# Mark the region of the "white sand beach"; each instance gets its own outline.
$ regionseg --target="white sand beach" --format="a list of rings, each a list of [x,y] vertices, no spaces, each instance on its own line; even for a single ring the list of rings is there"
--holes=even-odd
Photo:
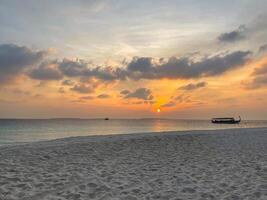
[[[0,200],[61,200],[66,199],[77,200],[81,199],[106,200],[124,199],[129,200],[143,199],[147,200],[152,199],[166,200],[199,199],[265,200],[267,199],[267,129],[241,129],[229,130],[158,133],[106,136],[81,137],[61,139],[50,141],[0,147]]]

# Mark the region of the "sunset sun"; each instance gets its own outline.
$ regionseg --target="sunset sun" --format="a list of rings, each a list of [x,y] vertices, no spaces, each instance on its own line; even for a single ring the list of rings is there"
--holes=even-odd
[[[161,109],[159,108],[157,108],[157,113],[160,113],[161,111]]]

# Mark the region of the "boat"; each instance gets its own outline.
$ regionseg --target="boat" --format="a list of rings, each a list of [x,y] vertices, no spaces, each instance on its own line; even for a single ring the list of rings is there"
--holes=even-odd
[[[105,118],[104,120],[109,120],[109,118]]]
[[[236,118],[231,117],[227,118],[228,117],[224,118],[212,118],[211,121],[212,123],[221,124],[237,124],[241,122],[241,118],[240,115],[238,120],[234,119]]]

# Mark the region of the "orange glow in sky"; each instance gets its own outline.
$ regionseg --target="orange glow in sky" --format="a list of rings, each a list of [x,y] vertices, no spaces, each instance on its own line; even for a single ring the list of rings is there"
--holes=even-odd
[[[246,119],[267,119],[267,30],[266,22],[267,10],[264,1],[238,1],[234,4],[229,1],[214,1],[194,3],[190,1],[169,1],[163,3],[159,1],[116,1],[112,0],[90,1],[74,1],[69,3],[59,0],[55,2],[41,1],[33,5],[36,12],[32,12],[32,6],[23,8],[18,1],[1,3],[1,17],[0,60],[0,118],[106,118],[154,118],[209,119],[215,116],[241,116]],[[28,22],[23,25],[23,31],[16,31],[21,29],[21,21],[16,19],[24,19]],[[154,12],[163,9],[165,12]],[[57,12],[62,9],[67,12]],[[14,11],[13,16],[8,11]]]

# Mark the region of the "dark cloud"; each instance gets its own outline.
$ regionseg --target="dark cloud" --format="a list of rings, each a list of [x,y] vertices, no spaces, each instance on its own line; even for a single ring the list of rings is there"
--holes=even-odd
[[[134,57],[132,61],[128,64],[127,69],[130,71],[136,71],[145,73],[146,72],[150,72],[153,67],[152,58],[148,57]]]
[[[97,98],[102,99],[106,99],[112,97],[110,95],[106,94],[101,94],[97,96]]]
[[[0,83],[4,83],[10,81],[11,81],[18,75],[24,71],[26,67],[34,65],[40,62],[44,57],[47,53],[48,52],[42,51],[33,51],[30,49],[26,47],[13,44],[3,44],[1,45],[0,46]]]
[[[183,94],[178,95],[176,96],[172,96],[169,101],[170,102],[168,102],[165,104],[161,105],[161,107],[174,107],[178,104],[184,104],[193,103],[197,103],[195,100],[195,102],[191,100],[191,97],[185,93]]]
[[[63,80],[61,84],[67,86],[73,86],[75,83],[71,80],[64,80],[64,82]]]
[[[159,65],[155,64],[151,67],[150,63],[146,68],[146,72],[136,70],[134,71],[127,71],[127,76],[133,79],[159,79],[163,78],[174,79],[186,79],[193,78],[206,77],[218,75],[222,74],[229,70],[236,68],[243,65],[247,61],[249,56],[252,53],[248,51],[237,51],[232,53],[226,54],[222,54],[211,57],[205,58],[197,62],[193,62],[190,58],[186,57],[179,58],[171,57],[168,61],[164,63]]]
[[[152,104],[156,103],[156,101],[148,100],[143,101],[144,104]]]
[[[78,60],[76,61],[72,61],[64,58],[62,62],[58,62],[58,67],[62,72],[65,76],[72,77],[82,76],[84,73],[85,69],[87,69],[87,64],[83,62]]]
[[[179,103],[186,103],[191,102],[190,97],[190,96],[183,94],[176,96],[172,98],[173,100],[178,102]]]
[[[137,102],[133,102],[130,104],[139,105],[144,104],[144,101],[135,101]]]
[[[37,67],[31,68],[43,59],[45,52],[34,52],[27,48],[14,45],[0,45],[0,82],[8,80],[20,73],[27,71],[27,75],[31,78],[43,81],[56,80],[60,80],[65,77],[78,78],[85,81],[79,83],[82,85],[87,84],[88,80],[97,80],[105,83],[113,81],[121,81],[129,79],[133,80],[148,79],[188,79],[220,75],[228,71],[241,66],[248,61],[251,52],[247,51],[236,51],[231,53],[221,54],[203,58],[195,62],[192,56],[178,58],[176,57],[172,57],[168,59],[159,59],[159,60],[148,57],[134,57],[126,66],[114,68],[112,67],[93,67],[87,63],[81,60],[72,61],[64,58],[62,61],[45,61]],[[73,86],[72,90],[77,91],[89,90],[87,87],[74,85],[74,83],[70,80],[66,80],[61,83],[65,85]],[[26,71],[27,66],[31,66]]]
[[[232,43],[240,40],[245,38],[245,31],[246,29],[244,25],[241,26],[237,29],[233,31],[225,33],[222,33],[218,38],[219,41],[222,42],[227,42]]]
[[[179,87],[178,89],[183,90],[190,91],[195,90],[199,88],[205,87],[207,84],[206,82],[199,82],[194,84],[192,83]]]
[[[258,53],[266,52],[267,50],[267,44],[263,44],[265,45],[260,46],[258,51],[260,52]]]
[[[264,65],[260,67],[255,69],[253,73],[251,75],[252,80],[248,83],[245,83],[246,88],[249,89],[254,89],[262,87],[266,87],[267,85],[267,65]]]
[[[147,100],[143,101],[138,101],[130,102],[130,104],[136,105],[147,104],[145,105],[149,104],[151,105],[157,102],[155,101],[150,101],[152,100],[148,101],[150,100]],[[128,104],[128,103],[127,102],[127,104]]]
[[[130,93],[130,91],[128,90],[123,90],[119,93],[122,95],[126,95]]]
[[[82,100],[91,100],[95,98],[92,96],[84,96],[79,98]]]
[[[85,103],[85,100],[79,99],[75,99],[77,100],[73,100],[70,102],[75,103]]]
[[[176,96],[172,96],[169,101],[165,104],[161,105],[161,107],[175,107],[176,105],[183,104],[189,106],[203,105],[201,104],[205,103],[197,100],[192,100],[190,96],[185,93],[183,94],[181,94]]]
[[[54,80],[61,80],[63,77],[63,75],[59,69],[58,69],[55,61],[51,61],[53,62],[45,62],[41,64],[38,68],[35,68],[31,70],[28,72],[28,76],[32,78],[33,79],[45,81]]]
[[[126,77],[124,70],[120,69],[121,68],[114,69],[111,67],[105,67],[103,68],[99,67],[89,68],[88,64],[84,62],[79,60],[75,61],[64,59],[63,61],[58,63],[59,68],[65,76],[72,77],[87,77],[91,78],[92,77],[105,81],[112,81],[120,79],[125,79]]]
[[[140,88],[136,90],[132,92],[131,92],[124,96],[124,98],[128,99],[129,98],[133,98],[145,100],[153,100],[154,98],[150,89],[144,88]]]
[[[176,103],[174,101],[170,101],[167,103],[160,106],[163,107],[172,107],[176,106]]]
[[[83,84],[79,84],[75,85],[75,86],[71,88],[71,90],[79,93],[90,93],[94,92],[94,88],[91,86],[90,86]]]
[[[266,87],[267,85],[267,75],[262,75],[254,77],[250,83],[246,85],[246,88],[249,89],[255,89],[263,87]]]
[[[253,76],[264,75],[262,74],[267,74],[267,65],[263,65],[262,67],[256,68],[255,68],[253,73],[252,74]]]
[[[146,79],[161,79],[165,78],[170,79],[186,79],[204,77],[213,76],[222,74],[227,71],[238,67],[243,65],[249,58],[251,52],[247,51],[237,51],[231,53],[225,54],[221,54],[210,57],[206,57],[199,61],[195,62],[189,57],[184,57],[180,58],[172,57],[166,61],[156,62],[152,62],[153,59],[148,57],[136,57],[125,67],[116,68],[108,67],[100,67],[90,68],[86,63],[79,61],[74,61],[64,60],[58,63],[59,69],[65,76],[71,77],[94,78],[103,81],[110,81],[131,79],[135,80]]]
[[[12,90],[11,91],[11,92],[17,95],[23,95],[27,96],[31,95],[31,92],[29,91],[27,91],[19,89],[14,89]]]

